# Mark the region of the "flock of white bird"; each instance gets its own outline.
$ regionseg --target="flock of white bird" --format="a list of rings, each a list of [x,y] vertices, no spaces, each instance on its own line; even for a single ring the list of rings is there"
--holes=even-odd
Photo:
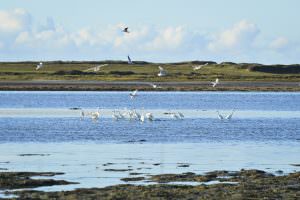
[[[153,114],[149,112],[145,113],[139,113],[135,110],[128,110],[126,109],[122,111],[120,110],[114,110],[112,113],[112,118],[115,120],[120,120],[124,119],[133,120],[144,122],[147,120],[147,121],[151,121],[155,120]],[[96,110],[98,111],[92,112],[87,112],[81,111],[81,119],[82,121],[85,117],[89,117],[94,121],[99,119],[100,117],[100,109]],[[170,113],[166,113],[166,115],[170,115],[170,117],[177,120],[181,120],[185,118],[184,117],[183,113],[179,112],[168,112]],[[99,71],[104,67],[108,66],[108,64],[102,64],[85,70],[86,72],[91,71],[97,72]],[[218,118],[221,120],[230,120],[234,114],[235,110],[233,110],[229,115],[225,116],[221,115],[217,110]],[[168,75],[168,73],[163,67],[159,66],[158,65],[159,73],[156,75],[159,77],[163,77]],[[196,71],[201,69],[209,64],[210,63],[206,63],[202,65],[200,65],[192,66],[193,70]],[[129,95],[131,99],[135,99],[138,95],[138,90],[134,90],[134,91],[129,94]],[[212,87],[215,87],[220,84],[220,82],[218,78],[213,82],[211,82]],[[36,70],[38,70],[46,66],[41,62],[36,66]],[[130,65],[134,64],[129,55],[127,56],[128,64]],[[162,87],[158,85],[153,83],[149,84],[155,89],[160,88]],[[121,31],[127,34],[130,34],[128,26]]]
[[[124,120],[135,121],[139,121],[143,123],[143,122],[147,121],[151,122],[154,121],[154,117],[153,113],[149,112],[144,112],[143,108],[141,112],[139,112],[135,109],[128,109],[126,108],[122,110],[113,110],[111,116],[114,121]],[[86,117],[90,117],[93,121],[97,121],[100,117],[100,110],[98,107],[98,110],[94,112],[86,112],[83,110],[81,110],[81,114],[80,119],[82,120]],[[182,120],[186,117],[185,116],[182,112],[167,112],[163,114],[170,116],[172,119],[177,120]],[[227,121],[231,120],[235,110],[232,110],[232,112],[226,116],[219,113],[221,112],[217,111],[216,110],[219,119],[223,121],[227,120]],[[138,90],[135,90],[131,92],[130,91],[129,95],[131,99],[137,98],[138,94]]]
[[[97,72],[101,70],[104,67],[108,66],[108,64],[101,64],[103,65],[98,65],[94,67],[86,69],[85,71],[87,72],[90,71]],[[168,75],[168,73],[163,67],[159,66],[158,67],[159,73],[156,75],[159,77],[163,77]],[[210,63],[206,63],[202,65],[200,65],[192,66],[193,70],[196,71],[201,69],[209,64]],[[211,82],[211,85],[214,87],[221,83],[220,82],[218,78],[213,82]],[[41,62],[36,66],[36,70],[40,70],[42,68],[46,66]],[[128,54],[127,59],[127,61],[129,65],[135,64],[134,63]],[[130,28],[126,27],[121,31],[127,34],[130,34],[129,29]],[[160,88],[162,87],[157,87],[156,85],[152,85],[154,89],[155,88]]]

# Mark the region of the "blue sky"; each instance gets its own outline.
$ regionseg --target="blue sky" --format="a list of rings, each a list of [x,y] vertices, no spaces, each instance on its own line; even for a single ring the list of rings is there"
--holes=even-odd
[[[139,0],[111,0],[107,1],[95,0],[67,0],[63,1],[53,0],[1,0],[0,9],[0,60],[90,60],[125,59],[129,53],[134,60],[163,61],[204,60],[244,62],[277,63],[300,63],[300,38],[300,15],[297,9],[300,7],[300,1],[294,0],[242,0],[184,0],[153,0],[149,1]],[[122,34],[120,30],[126,26],[130,27],[131,34]]]

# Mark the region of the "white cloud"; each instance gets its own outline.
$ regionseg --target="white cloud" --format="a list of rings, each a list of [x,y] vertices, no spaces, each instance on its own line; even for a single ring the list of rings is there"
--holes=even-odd
[[[287,38],[283,37],[279,37],[275,39],[276,40],[271,41],[270,46],[270,48],[277,50],[283,49],[284,48],[288,46],[289,42]]]
[[[215,52],[221,51],[234,52],[239,52],[245,49],[246,48],[250,48],[254,43],[254,41],[257,36],[259,32],[259,30],[256,25],[252,23],[245,20],[242,20],[229,29],[225,30],[216,36],[208,45],[208,49]]]
[[[11,11],[1,11],[0,9],[0,32],[5,33],[13,33],[21,31],[29,28],[31,24],[31,18],[30,14],[23,9],[15,9]]]
[[[42,25],[36,24],[34,20],[27,11],[20,9],[16,9],[11,11],[0,11],[0,60],[56,60],[60,59],[65,60],[91,60],[114,59],[125,59],[129,53],[135,59],[153,61],[166,61],[197,60],[195,59],[206,60],[244,62],[290,62],[300,61],[298,57],[300,51],[300,47],[299,43],[290,41],[284,37],[279,37],[272,41],[266,37],[262,37],[259,29],[255,24],[245,20],[240,21],[229,28],[221,32],[207,32],[203,33],[203,30],[190,30],[182,26],[175,26],[159,27],[146,25],[134,27],[130,27],[130,34],[122,33],[125,24],[119,24],[97,27],[85,27],[72,31],[66,30],[63,25],[57,25],[53,19],[48,17]]]
[[[183,27],[179,26],[177,27],[168,27],[158,31],[158,32],[154,38],[146,44],[147,51],[148,50],[177,50],[183,43],[185,37],[185,33]]]

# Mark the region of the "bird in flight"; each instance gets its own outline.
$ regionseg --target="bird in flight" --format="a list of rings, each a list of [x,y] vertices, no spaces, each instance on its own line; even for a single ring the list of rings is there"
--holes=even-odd
[[[95,67],[90,68],[84,71],[92,71],[97,72],[98,71],[103,67],[109,65],[107,64],[101,64],[103,65],[99,65]]]
[[[157,89],[158,88],[162,88],[162,87],[156,84],[152,83],[148,84],[153,87],[151,88]]]
[[[130,33],[128,29],[130,28],[127,27],[125,28],[124,28],[122,32],[126,33]]]
[[[219,83],[219,79],[218,78],[214,81],[216,82],[211,82],[212,86],[212,87],[216,87]]]
[[[127,59],[128,57],[128,64],[133,64],[133,63],[129,55],[128,55]]]
[[[163,69],[165,68],[163,68],[160,66],[158,67],[160,71],[158,74],[159,77],[166,76],[167,74],[166,70]]]
[[[131,99],[135,98],[137,95],[138,90],[135,90],[129,94]]]
[[[41,62],[36,66],[36,70],[38,70],[42,68],[43,67],[43,63]]]
[[[199,70],[203,67],[208,65],[208,63],[207,63],[203,65],[193,66],[192,67],[194,71]]]

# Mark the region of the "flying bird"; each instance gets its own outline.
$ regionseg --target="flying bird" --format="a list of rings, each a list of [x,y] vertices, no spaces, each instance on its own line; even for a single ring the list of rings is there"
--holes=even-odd
[[[128,29],[130,28],[126,27],[121,31],[125,33],[130,33]]]
[[[129,55],[128,55],[127,59],[128,57],[128,64],[133,64],[133,63]]]
[[[38,70],[43,67],[43,63],[41,62],[36,66],[36,70]]]
[[[166,76],[167,75],[167,71],[165,70],[163,69],[165,68],[163,68],[160,66],[158,67],[160,71],[159,71],[158,75],[159,77]]]
[[[90,68],[84,71],[92,71],[97,72],[98,71],[103,67],[107,66],[109,64],[101,64],[103,65],[99,65],[95,67]]]
[[[194,71],[199,70],[203,67],[208,65],[208,63],[207,63],[203,65],[193,66],[192,67]]]
[[[218,78],[214,81],[216,82],[211,82],[212,86],[212,87],[216,87],[219,83],[219,79]]]
[[[132,99],[136,97],[137,95],[138,90],[135,90],[129,94],[131,98]]]
[[[154,89],[161,88],[162,88],[162,87],[156,84],[152,83],[148,84],[154,88]]]

